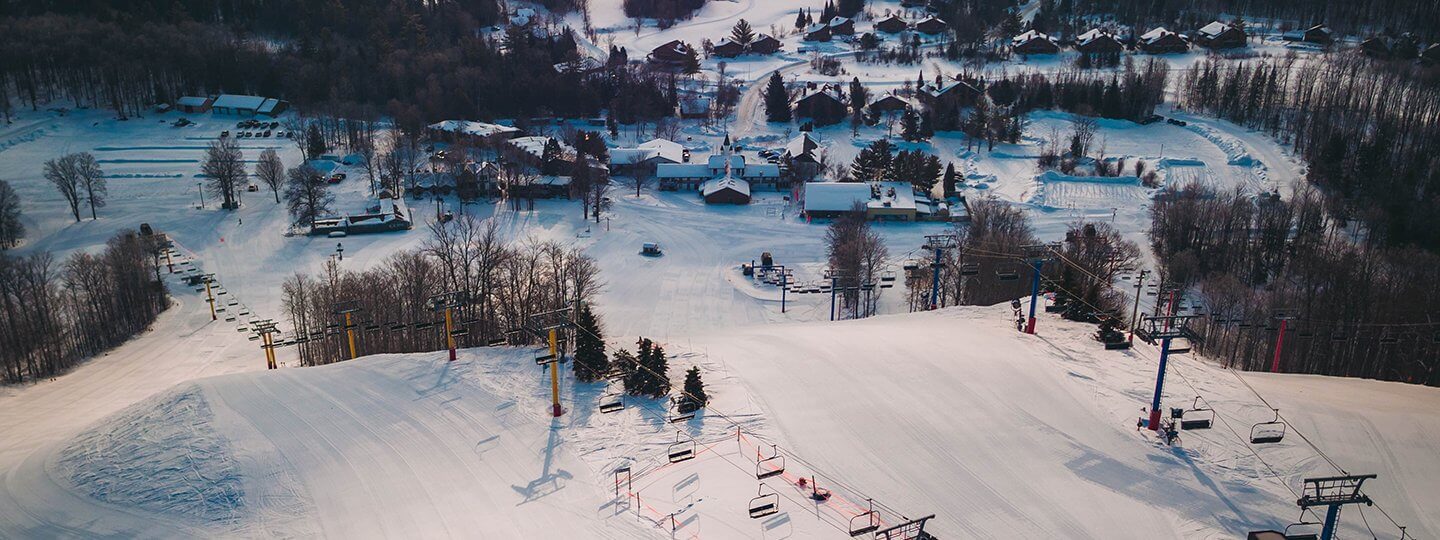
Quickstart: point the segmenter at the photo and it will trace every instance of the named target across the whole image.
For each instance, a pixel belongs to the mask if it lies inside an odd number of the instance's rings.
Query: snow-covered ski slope
[[[1156,350],[1144,345],[1131,352],[1106,352],[1087,339],[1087,327],[1044,318],[1039,336],[1021,335],[1007,324],[1007,306],[878,317],[862,321],[754,326],[669,341],[672,373],[701,364],[715,400],[711,409],[686,422],[666,423],[663,402],[633,398],[618,415],[596,412],[603,384],[575,384],[565,368],[562,395],[567,414],[558,421],[547,417],[548,379],[527,349],[471,349],[451,364],[440,354],[382,355],[324,367],[206,377],[146,399],[33,456],[6,473],[0,499],[0,536],[245,536],[571,538],[835,538],[875,498],[885,525],[933,512],[930,530],[946,538],[1234,538],[1253,528],[1281,527],[1298,517],[1291,492],[1303,478],[1335,472],[1298,435],[1302,433],[1349,471],[1379,473],[1367,492],[1418,538],[1435,538],[1440,475],[1434,456],[1440,442],[1440,393],[1431,388],[1324,377],[1244,375],[1298,429],[1279,444],[1251,449],[1239,437],[1270,413],[1234,375],[1187,357],[1176,357],[1167,387],[1166,406],[1184,406],[1200,394],[1219,414],[1216,429],[1188,433],[1172,448],[1133,427],[1153,383]],[[772,442],[786,458],[786,473],[760,482],[754,476],[756,454],[770,455]],[[745,509],[756,494],[774,492],[781,512],[752,520]],[[695,441],[696,459],[670,464],[666,457],[675,441]],[[813,503],[797,481],[814,477],[833,497]],[[1366,534],[1358,510],[1345,513],[1345,537]],[[1365,517],[1380,535],[1395,531],[1375,508]],[[633,480],[615,489],[613,470],[630,466]]]

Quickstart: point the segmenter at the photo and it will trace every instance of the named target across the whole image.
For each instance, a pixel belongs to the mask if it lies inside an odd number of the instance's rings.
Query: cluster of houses
[[[936,17],[930,16],[917,22],[911,23],[897,14],[892,14],[874,22],[874,31],[893,34],[910,30],[929,35],[938,35],[948,30],[948,24]],[[827,22],[819,22],[806,27],[803,31],[803,40],[810,42],[829,42],[837,36],[850,36],[856,34],[855,23],[852,19],[841,17],[836,17]]]
[[[1162,27],[1152,29],[1133,39],[1122,38],[1109,29],[1097,27],[1080,34],[1071,44],[1076,51],[1087,54],[1118,54],[1127,49],[1127,44],[1145,53],[1160,54],[1188,51],[1191,45],[1212,49],[1238,48],[1246,46],[1247,36],[1243,29],[1215,20],[1187,36]],[[1025,55],[1056,54],[1062,49],[1062,42],[1044,33],[1032,29],[1011,38],[1011,48],[1014,53]],[[1323,35],[1327,44],[1329,31],[1321,25],[1299,34],[1305,41],[1320,40]]]
[[[1418,59],[1423,65],[1440,65],[1440,43],[1433,43],[1421,49],[1414,37],[1408,34],[1404,34],[1398,37],[1384,36],[1374,36],[1362,41],[1359,47],[1362,54],[1379,59]]]
[[[259,96],[228,94],[221,94],[217,96],[185,96],[176,100],[175,109],[188,114],[200,114],[210,112],[220,114],[250,117],[261,115],[273,117],[278,116],[288,109],[289,103],[284,100]]]
[[[767,55],[777,53],[782,47],[782,43],[775,37],[762,33],[757,35],[748,43],[743,44],[735,41],[728,37],[723,38],[712,46],[711,52],[713,56],[731,58],[739,56],[746,53]]]

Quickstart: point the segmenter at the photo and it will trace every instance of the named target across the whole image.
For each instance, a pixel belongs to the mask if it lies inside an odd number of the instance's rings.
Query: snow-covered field
[[[829,323],[827,295],[789,294],[782,313],[779,289],[742,277],[737,266],[769,251],[801,281],[818,280],[824,267],[823,224],[804,222],[782,194],[761,192],[748,207],[707,207],[689,193],[628,193],[617,187],[608,221],[585,223],[573,201],[539,201],[533,211],[517,212],[489,202],[464,209],[500,223],[508,237],[572,241],[598,260],[605,284],[597,303],[615,348],[644,335],[665,344],[674,374],[699,364],[716,402],[691,422],[667,424],[664,403],[638,399],[617,415],[594,410],[604,386],[563,383],[567,415],[554,422],[546,414],[547,380],[525,349],[473,349],[451,364],[437,354],[377,356],[320,368],[264,371],[261,353],[242,330],[248,317],[210,322],[203,296],[167,276],[176,301],[151,331],[61,377],[0,391],[0,537],[163,536],[606,538],[834,538],[874,500],[885,525],[934,513],[931,530],[944,538],[1231,538],[1296,521],[1293,493],[1302,478],[1336,471],[1299,436],[1252,452],[1239,437],[1272,414],[1238,378],[1194,357],[1173,362],[1165,402],[1178,407],[1202,395],[1225,421],[1210,431],[1186,433],[1177,447],[1166,447],[1133,426],[1153,387],[1157,351],[1104,352],[1086,336],[1094,328],[1043,318],[1039,337],[1016,334],[1006,306],[906,315],[902,288],[886,290],[876,319]],[[198,209],[197,173],[205,144],[236,119],[194,114],[195,127],[170,128],[176,113],[121,122],[95,111],[25,113],[0,131],[0,173],[23,197],[28,241],[18,252],[94,250],[117,230],[147,222],[176,239],[186,263],[215,274],[234,303],[227,313],[281,319],[280,282],[297,272],[313,273],[343,244],[345,268],[364,268],[423,241],[425,230],[338,239],[289,235],[285,211],[266,192],[248,193],[239,212]],[[1243,379],[1281,410],[1293,427],[1349,472],[1380,474],[1366,491],[1415,538],[1440,537],[1440,390],[1339,378],[1245,374]],[[1040,237],[1056,241],[1076,218],[1109,220],[1143,246],[1151,191],[1133,178],[1100,179],[1039,173],[1033,157],[1053,126],[1068,131],[1067,114],[1035,113],[1020,144],[971,151],[958,133],[917,145],[957,165],[969,197],[995,196],[1028,209]],[[1102,121],[1096,140],[1111,156],[1144,161],[1170,184],[1195,179],[1254,192],[1288,191],[1304,169],[1269,137],[1221,121],[1165,110],[1189,126]],[[687,26],[635,31],[622,20],[592,20],[597,29],[637,48],[684,34],[719,38],[742,15],[763,32],[771,19],[792,20],[796,2],[712,2]],[[98,221],[73,222],[57,193],[40,176],[42,161],[74,151],[93,151],[109,176],[111,199]],[[878,224],[895,265],[917,256],[924,237],[948,225]],[[884,129],[832,126],[817,131],[833,160],[848,161]],[[757,121],[753,105],[732,126],[741,143],[752,148],[783,145],[787,129]],[[368,196],[360,171],[342,166],[351,178],[337,187],[337,208],[359,208]],[[1366,520],[1383,537],[1396,532],[1382,515],[1346,511],[1344,537],[1362,536]],[[759,482],[754,475],[756,452],[770,455],[774,443],[787,458],[787,473]],[[249,139],[242,144],[248,161],[270,146],[291,166],[299,153],[289,140]],[[756,520],[744,513],[757,491],[776,494],[782,512]],[[804,57],[732,62],[745,80]],[[696,441],[697,459],[669,465],[664,454],[676,442]],[[687,123],[691,144],[714,146],[721,135]],[[797,481],[814,477],[833,497],[813,502]],[[638,257],[641,242],[660,242],[664,257]],[[629,465],[633,482],[617,491],[612,472]],[[617,0],[592,5],[594,13],[619,13]]]

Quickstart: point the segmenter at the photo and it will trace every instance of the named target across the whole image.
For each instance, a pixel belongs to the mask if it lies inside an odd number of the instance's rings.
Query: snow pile
[[[190,384],[175,389],[126,409],[76,438],[61,453],[60,464],[76,487],[92,497],[112,504],[134,506],[159,513],[187,517],[202,523],[233,523],[244,511],[244,500],[237,465],[224,440],[213,429],[214,413],[197,385]]]
[[[1264,167],[1264,164],[1251,155],[1244,143],[1232,137],[1226,135],[1206,125],[1191,123],[1186,125],[1185,129],[1195,132],[1214,144],[1226,153],[1229,165],[1249,167]]]

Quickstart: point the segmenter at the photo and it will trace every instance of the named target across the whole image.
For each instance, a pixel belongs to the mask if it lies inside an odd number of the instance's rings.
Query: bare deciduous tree
[[[265,149],[261,154],[255,168],[255,176],[271,190],[277,204],[280,202],[280,192],[285,183],[286,173],[284,166],[274,149]]]

